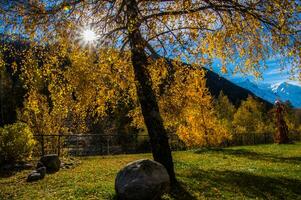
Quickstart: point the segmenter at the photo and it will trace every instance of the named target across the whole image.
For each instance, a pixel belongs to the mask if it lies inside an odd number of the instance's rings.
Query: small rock
[[[62,170],[63,169],[68,169],[73,168],[71,167],[75,164],[71,162],[65,163],[67,162],[62,162],[60,166]]]
[[[33,169],[34,167],[34,165],[30,163],[25,163],[23,166],[24,169]]]
[[[17,162],[14,166],[15,169],[17,170],[32,169],[35,167],[32,165],[33,164],[22,162],[18,163]]]
[[[161,195],[169,190],[170,182],[169,176],[164,166],[157,162],[146,159],[135,161],[127,165],[122,169],[118,173],[115,180],[115,188],[117,195],[118,199],[127,200],[152,200],[159,199]]]
[[[30,173],[27,178],[27,182],[31,182],[36,181],[42,179],[42,178],[41,174],[36,171],[34,171]]]
[[[21,170],[23,168],[23,164],[19,163],[15,163],[17,164],[14,164],[14,169],[19,170]]]
[[[36,168],[39,169],[37,168],[45,167],[44,164],[40,161],[38,161]]]
[[[53,154],[48,154],[50,155],[46,155],[42,157],[41,157],[40,161],[46,168],[47,172],[51,173],[59,171],[61,162],[58,156],[59,155]]]
[[[75,164],[73,163],[69,162],[71,163],[65,163],[65,165],[69,166],[73,166]]]
[[[40,172],[41,177],[44,178],[46,174],[46,167],[41,167],[36,170],[39,174]]]

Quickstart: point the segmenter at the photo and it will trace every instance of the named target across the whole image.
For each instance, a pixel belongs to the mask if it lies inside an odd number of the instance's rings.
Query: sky
[[[276,58],[268,60],[267,59],[266,63],[268,67],[267,69],[263,71],[263,79],[256,79],[254,76],[250,75],[245,75],[237,73],[237,74],[228,73],[224,74],[221,71],[220,63],[218,60],[214,60],[213,65],[213,71],[226,78],[236,83],[242,82],[247,79],[248,79],[256,84],[260,85],[263,84],[270,85],[279,84],[283,82],[286,82],[292,84],[297,85],[301,87],[301,81],[295,80],[291,80],[292,76],[289,73],[290,66],[288,64],[285,69],[281,71],[281,58]],[[229,71],[230,71],[235,68],[233,66],[229,65],[228,67]]]

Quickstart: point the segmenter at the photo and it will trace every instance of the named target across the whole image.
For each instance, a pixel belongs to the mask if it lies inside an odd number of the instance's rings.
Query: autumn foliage
[[[26,122],[36,134],[82,133],[91,131],[91,124],[104,120],[107,116],[117,112],[121,105],[129,111],[124,114],[131,119],[131,126],[141,129],[145,127],[137,96],[132,68],[127,53],[121,54],[113,49],[105,49],[95,52],[83,50],[76,46],[64,46],[63,42],[58,45],[45,47],[37,46],[32,46],[22,52],[14,51],[22,60],[22,66],[14,66],[27,91],[25,96],[24,105],[18,112],[18,118]],[[169,134],[176,134],[187,146],[214,145],[220,144],[223,140],[229,137],[229,133],[220,122],[213,107],[213,99],[205,85],[205,71],[198,67],[164,59],[149,59],[149,71],[154,90],[158,99],[160,110]]]

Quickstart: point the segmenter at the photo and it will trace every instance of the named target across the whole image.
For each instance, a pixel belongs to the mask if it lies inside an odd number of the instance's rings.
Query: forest
[[[80,49],[76,46],[70,46],[62,41],[58,44],[44,46],[26,43],[26,40],[13,40],[1,43],[1,123],[4,131],[7,126],[14,127],[23,122],[29,128],[37,141],[35,145],[35,155],[39,155],[41,143],[39,135],[73,135],[82,134],[117,135],[117,141],[124,140],[130,144],[141,135],[147,135],[147,130],[144,124],[135,89],[133,73],[128,52],[120,54],[113,49],[103,49],[92,52]],[[277,132],[275,110],[270,103],[251,95],[237,103],[231,101],[221,90],[218,96],[212,96],[206,85],[205,70],[196,65],[188,65],[179,61],[159,59],[151,59],[149,71],[166,129],[170,136],[176,136],[180,142],[181,148],[189,148],[269,143],[273,143],[273,138]],[[301,116],[300,110],[293,108],[289,102],[285,102],[285,120],[288,126],[291,139],[300,140]],[[48,152],[53,152],[58,144],[54,137],[43,144]],[[173,70],[173,76],[169,77],[168,70]]]

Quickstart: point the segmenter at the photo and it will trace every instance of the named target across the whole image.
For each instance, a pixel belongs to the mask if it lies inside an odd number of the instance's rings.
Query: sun
[[[86,26],[86,27],[79,28],[77,32],[76,33],[77,36],[75,38],[78,43],[83,47],[85,48],[92,49],[96,48],[100,38],[96,31],[93,28],[89,27]]]
[[[96,32],[90,29],[85,29],[87,30],[83,30],[82,37],[82,39],[85,40],[83,41],[88,43],[92,42],[95,42],[97,39],[98,38],[96,33],[94,33]]]

